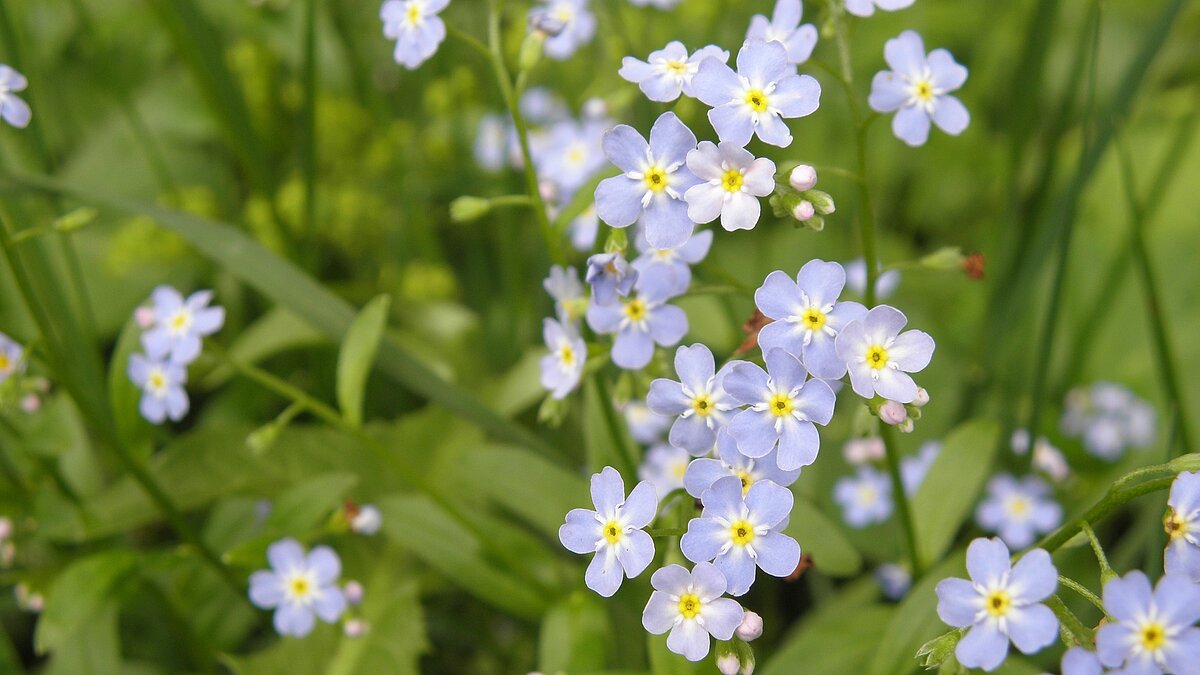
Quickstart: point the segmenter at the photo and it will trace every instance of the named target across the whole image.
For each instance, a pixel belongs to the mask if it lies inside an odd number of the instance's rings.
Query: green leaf
[[[702,670],[700,663],[690,662],[682,656],[671,652],[666,645],[667,635],[647,635],[647,647],[652,675],[693,675],[703,672],[708,672],[711,668],[710,664],[705,664],[706,668]]]
[[[944,632],[947,627],[939,619],[936,612],[937,601],[935,587],[940,580],[952,576],[961,576],[965,565],[965,553],[959,551],[945,559],[938,565],[929,570],[914,586],[901,603],[881,638],[873,643],[873,658],[870,663],[869,675],[901,675],[918,669],[917,652],[926,642]]]
[[[576,672],[604,669],[607,665],[610,649],[614,642],[613,631],[604,602],[591,592],[578,591],[565,600],[550,608],[541,624],[538,661],[541,672]]]
[[[70,651],[79,646],[73,642],[76,634],[98,618],[105,609],[110,607],[113,598],[122,583],[135,569],[136,559],[133,552],[118,548],[95,554],[72,563],[55,580],[46,597],[45,608],[38,622],[34,642],[36,651],[40,654],[61,650]]]
[[[878,642],[895,610],[892,606],[873,604],[880,594],[873,580],[864,579],[846,586],[839,595],[822,605],[786,635],[773,655],[757,672],[767,675],[791,675],[797,673],[819,673],[823,675],[861,675],[871,652],[871,647]]]
[[[365,583],[366,592],[361,610],[362,617],[370,627],[366,636],[342,640],[326,671],[326,675],[354,675],[358,673],[386,673],[398,675],[415,674],[419,672],[418,657],[429,648],[426,640],[423,612],[416,583],[411,579],[404,579],[407,573],[392,560],[384,558],[376,568],[376,572]]]
[[[108,369],[108,384],[110,400],[117,431],[122,443],[128,448],[147,451],[151,438],[151,427],[141,415],[139,408],[140,404],[141,392],[130,379],[128,373],[128,366],[131,355],[141,349],[140,338],[143,330],[131,316],[124,326],[118,338]],[[146,452],[140,452],[138,456],[144,456]]]
[[[274,503],[270,514],[265,523],[265,528],[282,533],[301,531],[319,526],[339,505],[359,480],[357,474],[346,472],[336,472],[319,476],[303,483],[281,494]]]
[[[587,481],[576,472],[565,470],[522,448],[510,446],[482,446],[469,452],[470,474],[462,477],[476,483],[477,489],[495,503],[521,517],[547,536],[556,537],[564,516],[569,510],[589,503]],[[530,495],[536,495],[536,500],[530,499]]]
[[[912,510],[923,561],[936,561],[942,558],[962,524],[970,515],[978,495],[989,475],[998,444],[999,432],[997,425],[990,421],[974,420],[959,426],[946,436],[941,450],[913,499]]]
[[[797,496],[788,526],[785,532],[799,542],[803,551],[811,555],[816,568],[826,574],[837,577],[854,576],[862,569],[862,558],[858,551],[848,540],[840,527],[820,511],[817,506],[804,498]]]
[[[368,377],[386,326],[390,303],[389,295],[380,295],[369,302],[357,315],[347,331],[338,356],[336,392],[343,419],[355,429],[362,426],[364,395]]]
[[[291,349],[311,346],[328,342],[326,336],[314,330],[310,324],[284,307],[274,307],[240,333],[227,351],[232,361],[249,365],[256,364],[267,358]],[[232,365],[222,364],[206,375],[200,384],[204,390],[214,390],[235,375],[236,371]]]
[[[54,651],[44,671],[45,675],[77,675],[81,673],[120,673],[121,659],[118,626],[118,608],[111,599],[95,609],[87,622],[78,625],[63,641],[68,647]]]

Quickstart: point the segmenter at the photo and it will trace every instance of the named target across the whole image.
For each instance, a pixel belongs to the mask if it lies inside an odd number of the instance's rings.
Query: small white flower
[[[705,140],[687,155],[687,166],[702,182],[688,189],[683,196],[688,205],[688,216],[697,223],[708,223],[720,217],[722,226],[728,231],[753,228],[757,224],[761,214],[761,207],[758,198],[769,196],[775,188],[774,174],[777,166],[770,159],[756,158],[742,146],[724,140],[718,145]]]

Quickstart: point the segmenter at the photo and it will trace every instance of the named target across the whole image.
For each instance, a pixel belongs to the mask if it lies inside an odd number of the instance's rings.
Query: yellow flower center
[[[1166,633],[1164,628],[1161,624],[1152,622],[1144,625],[1141,629],[1139,635],[1142,648],[1147,651],[1157,651],[1163,647],[1166,641]]]
[[[700,416],[705,417],[711,414],[714,408],[714,403],[711,397],[707,394],[700,394],[693,399],[692,406],[695,413]]]
[[[741,546],[748,544],[754,540],[755,534],[753,526],[747,520],[739,520],[734,522],[730,526],[730,532],[731,538],[734,544]]]
[[[990,615],[997,618],[1005,616],[1011,608],[1012,600],[1008,592],[1003,590],[998,590],[990,592],[985,601],[985,608]]]
[[[686,474],[688,466],[688,462],[685,461],[676,463],[672,468],[671,472],[674,478],[681,480]]]
[[[776,393],[771,398],[768,405],[770,412],[777,417],[783,417],[789,414],[793,411],[794,407],[792,400],[789,395],[781,393]]]
[[[309,581],[306,577],[297,576],[290,581],[289,586],[291,593],[294,597],[300,598],[307,597],[311,591],[311,585]]]
[[[754,111],[759,113],[766,112],[769,107],[769,103],[767,95],[761,89],[753,89],[746,92],[744,100],[747,105]]]
[[[749,473],[744,470],[737,470],[736,474],[741,482],[743,497],[747,494],[754,481],[753,477]]]
[[[609,544],[616,544],[621,540],[623,533],[623,529],[616,520],[610,520],[604,525],[603,532],[605,538]]]
[[[190,317],[186,311],[178,311],[170,320],[170,327],[176,331],[180,331],[186,328],[190,321]]]
[[[578,145],[575,145],[568,151],[567,156],[568,162],[574,165],[578,165],[582,164],[585,158],[585,152],[583,148]]]
[[[889,356],[887,350],[881,345],[876,344],[869,347],[866,356],[866,361],[867,365],[874,369],[881,369],[885,367],[889,360]]]
[[[1027,499],[1020,497],[1015,497],[1010,499],[1008,506],[1011,514],[1018,517],[1023,516],[1029,511],[1030,506]]]
[[[684,618],[691,619],[697,616],[700,612],[702,605],[699,596],[693,593],[688,593],[681,596],[679,602],[679,612]]]
[[[421,20],[421,9],[419,5],[415,3],[408,5],[407,12],[407,16],[406,16],[408,23],[415,25]]]
[[[148,383],[150,388],[156,390],[161,390],[166,388],[167,382],[165,375],[160,372],[156,371],[151,373],[148,378]]]
[[[632,321],[641,321],[646,315],[646,307],[645,302],[640,299],[633,299],[626,303],[624,307],[624,311],[627,317]]]
[[[668,187],[668,174],[661,166],[655,166],[647,170],[644,175],[644,181],[648,190],[656,193],[661,192]]]
[[[805,328],[814,331],[818,331],[826,325],[827,317],[823,312],[816,308],[807,308],[802,315],[802,322]]]
[[[1185,536],[1190,532],[1190,523],[1176,512],[1172,508],[1164,519],[1164,529],[1172,541]],[[4,366],[0,363],[0,370]]]
[[[665,67],[668,72],[676,76],[681,76],[685,74],[687,70],[687,64],[682,61],[675,60],[666,62]]]
[[[8,355],[4,353],[0,353],[0,371],[6,371],[12,366],[12,362]]]
[[[923,102],[927,102],[933,99],[933,89],[932,84],[928,81],[917,81],[914,86],[914,96],[919,100]]]
[[[730,169],[722,176],[722,187],[728,192],[733,193],[741,191],[744,184],[744,178],[742,172],[737,169]]]
[[[570,345],[564,344],[559,348],[559,358],[562,364],[568,366],[572,366],[575,360],[575,355],[574,351]]]

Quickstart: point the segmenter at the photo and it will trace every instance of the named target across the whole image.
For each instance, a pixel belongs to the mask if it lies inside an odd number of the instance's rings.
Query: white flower
[[[722,226],[728,231],[754,228],[762,214],[758,198],[769,196],[775,187],[774,174],[777,166],[770,159],[756,158],[742,146],[723,140],[719,145],[704,141],[686,155],[688,168],[703,182],[688,189],[683,196],[688,205],[688,216],[697,223],[708,223],[720,217]]]
[[[724,63],[729,59],[729,52],[712,45],[701,48],[689,56],[686,47],[680,41],[672,41],[662,49],[651,52],[647,60],[643,61],[630,56],[625,56],[618,74],[627,81],[638,84],[640,89],[651,101],[668,102],[676,100],[680,95],[695,96],[690,85],[704,58],[715,58]]]

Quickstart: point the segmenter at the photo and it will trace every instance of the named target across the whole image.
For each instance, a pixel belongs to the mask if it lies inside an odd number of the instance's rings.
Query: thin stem
[[[1101,579],[1104,584],[1111,578],[1116,576],[1109,563],[1103,548],[1090,525],[1085,522],[1081,524],[1081,530],[1086,534],[1101,571]]]
[[[1134,498],[1169,488],[1174,480],[1174,476],[1151,480],[1128,487],[1116,489],[1111,488],[1099,502],[1085,512],[1083,516],[1064,525],[1042,539],[1035,547],[1054,552],[1081,531],[1083,524],[1093,524],[1101,520],[1126,503]]]
[[[880,434],[885,446],[885,459],[891,483],[894,498],[904,531],[912,568],[912,574],[914,581],[920,578],[924,571],[924,565],[909,501],[904,489],[902,478],[900,472],[898,450],[896,446],[893,427],[880,421]]]
[[[1057,594],[1046,599],[1045,604],[1051,609],[1059,620],[1060,626],[1080,644],[1090,644],[1094,642],[1094,634],[1092,630],[1083,624],[1081,620],[1073,614]]]
[[[316,141],[317,87],[316,40],[316,0],[306,0],[304,8],[304,59],[302,67],[302,74],[304,97],[304,105],[301,112],[301,140],[300,145],[301,167],[304,189],[304,208],[301,228],[303,240],[309,246],[305,247],[313,259],[309,261],[315,266],[321,249],[313,242],[316,225],[316,192],[317,154]]]
[[[608,386],[602,375],[598,373],[593,378],[596,384],[599,401],[603,416],[614,445],[623,464],[622,474],[628,476],[636,476],[638,464],[633,450],[629,446],[628,434],[617,418],[612,397]]]
[[[1061,585],[1073,591],[1084,598],[1108,617],[1108,613],[1101,599],[1080,583],[1068,577],[1059,575],[1058,580]]]
[[[476,51],[485,58],[491,60],[491,52],[485,44],[478,39],[453,25],[448,23],[447,26],[448,34],[452,37],[462,42]]]

